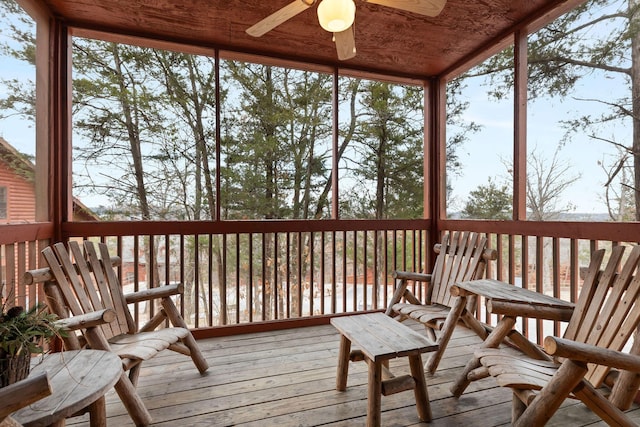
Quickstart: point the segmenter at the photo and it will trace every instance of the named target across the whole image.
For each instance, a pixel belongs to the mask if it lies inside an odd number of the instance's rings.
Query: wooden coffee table
[[[85,408],[90,407],[92,427],[106,426],[106,420],[104,396],[106,392],[114,386],[122,374],[122,362],[118,356],[109,352],[97,350],[80,350],[55,353],[45,356],[43,362],[32,367],[31,375],[42,372],[47,372],[51,384],[52,394],[14,413],[12,417],[26,427],[49,426],[65,426],[65,418],[72,416]]]
[[[423,421],[430,421],[432,417],[421,354],[438,349],[438,345],[432,342],[426,337],[386,315],[382,313],[373,313],[332,318],[330,323],[340,332],[341,337],[336,386],[337,390],[342,391],[346,390],[349,361],[358,361],[365,360],[369,365],[367,423],[368,427],[381,426],[381,395],[388,395],[409,390],[414,391],[418,416]],[[411,375],[395,376],[387,371],[389,359],[408,356]],[[358,349],[351,351],[352,342]]]

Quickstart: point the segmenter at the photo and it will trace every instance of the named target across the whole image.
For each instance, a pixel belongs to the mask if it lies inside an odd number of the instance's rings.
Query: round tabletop
[[[42,362],[32,367],[31,374],[47,372],[51,384],[52,394],[12,414],[14,419],[27,427],[46,426],[74,414],[93,403],[100,398],[115,385],[122,373],[122,363],[119,357],[113,353],[99,350],[80,350],[48,354],[44,358]]]

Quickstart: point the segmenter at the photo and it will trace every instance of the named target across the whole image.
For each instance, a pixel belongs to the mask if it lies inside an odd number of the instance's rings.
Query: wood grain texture
[[[37,426],[53,424],[79,411],[100,399],[118,380],[122,371],[121,363],[117,356],[109,352],[93,350],[83,350],[49,354],[43,362],[35,366],[31,375],[37,375],[46,372],[50,379],[52,394],[14,413],[13,418],[27,426]]]
[[[322,30],[317,21],[315,5],[285,21],[261,37],[251,37],[246,30],[286,6],[292,4],[292,0],[255,1],[251,0],[185,0],[178,2],[167,0],[102,0],[42,0],[43,4],[68,24],[79,28],[82,35],[96,30],[211,48],[217,48],[245,54],[259,54],[287,60],[297,60],[318,65],[333,65],[366,72],[391,74],[420,79],[435,76],[479,53],[485,48],[508,43],[508,34],[530,21],[535,22],[541,15],[552,19],[554,7],[563,8],[581,3],[577,0],[530,0],[526,1],[496,0],[488,1],[448,0],[438,16],[431,17],[403,10],[356,0],[355,39],[358,47],[357,56],[346,61],[339,61],[331,34]]]

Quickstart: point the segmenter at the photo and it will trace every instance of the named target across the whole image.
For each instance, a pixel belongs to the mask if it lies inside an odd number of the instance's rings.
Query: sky
[[[35,130],[32,122],[16,116],[0,119],[0,136],[2,137],[20,151],[24,153],[35,155]],[[33,81],[35,80],[35,67],[16,60],[0,51],[0,80],[8,80],[19,79],[23,81],[26,79]],[[6,35],[7,29],[0,21],[0,44],[13,43]],[[0,84],[0,99],[6,98],[8,94],[5,85]]]
[[[627,87],[621,79],[604,78],[601,74],[593,74],[577,85],[575,93],[563,100],[558,98],[530,101],[527,106],[528,133],[527,137],[528,153],[535,149],[538,155],[550,161],[556,149],[561,145],[558,157],[560,161],[569,165],[568,175],[580,177],[570,185],[557,206],[561,207],[571,205],[573,213],[596,214],[606,213],[606,206],[603,200],[606,175],[598,162],[608,162],[617,152],[611,144],[596,140],[585,134],[576,134],[567,142],[563,144],[565,132],[562,122],[588,112],[595,115],[606,110],[601,104],[581,100],[598,98],[611,100],[623,97]],[[490,176],[496,182],[505,182],[509,179],[505,160],[508,165],[513,159],[513,100],[488,101],[487,88],[470,81],[465,96],[470,108],[465,112],[465,121],[480,124],[482,129],[470,138],[458,152],[464,165],[463,175],[452,179],[454,205],[448,211],[460,210],[469,192],[486,183]],[[632,132],[630,122],[628,126],[618,126],[612,129],[602,126],[601,136],[630,144]]]

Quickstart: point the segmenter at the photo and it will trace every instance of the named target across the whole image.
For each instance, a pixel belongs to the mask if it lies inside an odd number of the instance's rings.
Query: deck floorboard
[[[205,376],[201,376],[186,357],[167,351],[144,364],[139,378],[138,389],[153,418],[155,426],[324,426],[339,427],[365,425],[367,403],[367,364],[351,362],[346,392],[335,391],[336,364],[338,356],[339,336],[333,326],[327,325],[200,340],[200,345],[211,367]],[[426,377],[434,420],[429,424],[419,422],[412,391],[382,397],[382,422],[384,426],[506,426],[510,424],[511,390],[498,387],[492,378],[474,382],[459,400],[451,396],[448,389],[480,341],[471,331],[458,326],[452,338],[436,373]],[[605,424],[579,402],[566,401],[548,425],[553,426],[600,426]],[[133,425],[114,391],[107,395],[108,426],[126,427]],[[391,360],[391,370],[399,375],[409,372],[407,358]],[[67,426],[88,427],[88,415],[67,420]],[[636,407],[629,412],[640,423],[640,409]],[[422,331],[421,325],[408,323],[417,331]]]

